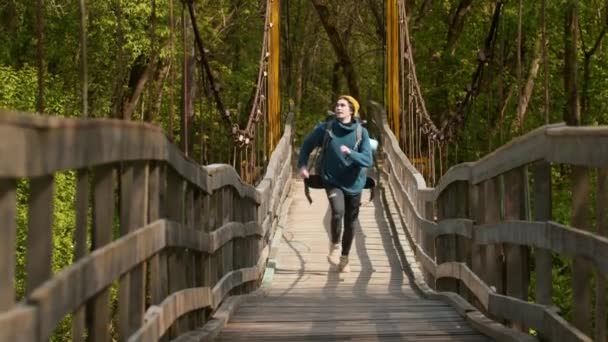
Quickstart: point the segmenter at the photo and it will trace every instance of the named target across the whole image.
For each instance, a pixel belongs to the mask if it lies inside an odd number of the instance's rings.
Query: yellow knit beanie
[[[358,117],[359,115],[359,110],[360,106],[358,102],[354,97],[347,95],[343,95],[338,98],[343,99],[344,99],[348,101],[353,107],[354,109],[353,116]]]

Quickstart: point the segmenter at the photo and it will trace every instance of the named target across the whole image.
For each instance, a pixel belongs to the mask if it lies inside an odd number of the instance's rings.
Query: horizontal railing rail
[[[278,208],[287,195],[291,178],[292,138],[292,113],[288,117],[283,136],[270,158],[266,174],[257,187],[245,184],[231,166],[223,165],[200,166],[183,155],[158,127],[147,124],[116,120],[79,120],[0,111],[0,217],[2,236],[0,240],[0,341],[46,341],[65,318],[71,316],[73,341],[82,340],[88,335],[90,340],[155,340],[163,336],[174,337],[204,325],[210,314],[230,295],[248,293],[259,286],[278,217]],[[55,174],[68,171],[76,174],[75,187],[73,241],[73,263],[53,273],[52,254],[61,253],[53,244],[54,228]],[[16,283],[17,273],[16,264],[18,228],[25,233],[24,293],[18,297]],[[18,227],[18,197],[26,197],[27,227]],[[19,185],[27,182],[27,192]]]
[[[608,256],[606,185],[608,162],[608,127],[568,127],[560,124],[545,126],[514,140],[478,161],[454,166],[443,175],[435,188],[428,188],[423,178],[400,149],[397,139],[391,131],[381,108],[375,104],[375,117],[379,124],[385,179],[398,207],[410,243],[423,270],[425,282],[433,291],[457,293],[492,319],[527,334],[531,328],[543,339],[576,341],[605,340],[606,335]],[[552,216],[552,167],[569,166],[580,184],[573,188],[573,217],[570,225],[555,223]],[[572,321],[568,321],[559,313],[552,300],[552,253],[569,259],[573,265],[571,281],[573,292],[571,299]],[[591,231],[589,222],[590,192],[578,193],[590,188],[590,168],[598,168],[594,181],[597,187],[596,231]],[[536,282],[533,291],[536,302],[530,300],[528,291],[532,277]],[[592,284],[595,285],[595,307],[592,307]],[[597,274],[596,281],[592,282],[592,272]],[[590,326],[595,316],[595,327]]]

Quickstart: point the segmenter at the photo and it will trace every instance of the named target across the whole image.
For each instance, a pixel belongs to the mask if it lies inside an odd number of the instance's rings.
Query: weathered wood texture
[[[303,194],[303,182],[295,182],[292,201],[282,233],[282,240],[277,253],[275,272],[269,287],[264,289],[265,296],[255,298],[240,306],[220,334],[220,340],[233,341],[245,340],[278,341],[378,340],[461,341],[485,341],[489,339],[472,328],[461,315],[448,304],[439,300],[423,299],[411,285],[408,276],[402,267],[409,267],[394,246],[396,232],[391,228],[379,196],[369,203],[369,192],[364,192],[360,215],[361,230],[357,231],[350,255],[351,273],[339,274],[327,258],[330,243],[329,232],[330,213],[325,191],[312,191],[313,202],[310,206]],[[199,336],[198,340],[207,340]]]
[[[265,177],[257,187],[243,183],[233,168],[227,165],[200,166],[185,157],[167,139],[162,131],[151,125],[113,120],[79,120],[37,116],[0,111],[0,155],[18,158],[0,160],[0,219],[3,239],[0,243],[0,321],[0,341],[18,340],[37,341],[47,340],[61,321],[69,314],[74,314],[72,333],[74,341],[84,340],[85,332],[92,341],[108,341],[114,333],[119,340],[154,340],[178,335],[203,324],[208,318],[203,309],[215,309],[233,291],[247,293],[258,286],[268,257],[268,239],[277,223],[277,207],[285,198],[291,177],[291,146],[291,114],[283,136],[271,157]],[[54,173],[66,170],[77,170],[77,194],[74,208],[76,217],[74,263],[53,275],[51,269],[54,186]],[[22,303],[15,303],[15,285],[16,184],[19,178],[29,179],[26,283],[26,297]],[[111,324],[110,288],[118,283],[117,318]],[[91,230],[87,217],[89,207],[92,213]],[[91,241],[90,251],[86,241]]]
[[[598,276],[596,291],[597,300],[606,303],[605,279],[608,274],[608,240],[605,236],[605,171],[600,171],[608,167],[608,127],[566,127],[562,125],[545,126],[514,140],[478,161],[454,166],[443,175],[435,188],[429,188],[422,177],[399,148],[397,141],[390,129],[382,109],[376,107],[376,117],[379,124],[385,175],[398,207],[410,242],[414,247],[419,262],[424,271],[432,274],[430,287],[457,292],[490,317],[519,328],[531,328],[550,340],[557,339],[588,341],[594,336],[601,340],[606,334],[606,305],[592,307],[591,273],[595,270]],[[558,253],[573,259],[573,322],[567,322],[551,308],[551,253]],[[570,226],[551,222],[551,164],[572,165],[573,218]],[[597,216],[598,230],[593,232],[590,226],[590,172],[600,167]],[[438,202],[438,222],[429,221],[420,203]],[[537,282],[536,293],[537,303],[528,302],[529,279],[532,272],[536,272]],[[467,298],[467,292],[458,287],[454,280],[458,280],[473,294],[473,298]],[[534,254],[536,270],[530,269],[531,250]],[[472,246],[456,243],[462,238],[470,239]],[[453,190],[460,183],[467,184],[458,191]],[[468,210],[458,209],[467,203],[471,206]],[[429,237],[435,240],[435,244],[428,243]],[[593,322],[593,309],[598,318]]]

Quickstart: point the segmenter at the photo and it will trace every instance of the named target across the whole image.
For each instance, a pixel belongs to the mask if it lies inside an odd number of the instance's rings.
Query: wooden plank
[[[591,266],[589,262],[583,258],[579,257],[574,257],[572,267],[572,296],[573,302],[572,311],[573,323],[578,329],[589,336],[593,336],[592,325],[592,296],[590,284],[591,276]],[[573,166],[571,182],[571,189],[573,196],[573,202],[572,225],[580,229],[589,230],[590,186],[589,174],[587,168],[579,166]]]
[[[506,296],[491,294],[490,296],[489,311],[493,316],[518,323],[521,327],[524,323],[526,326],[541,332],[545,336],[549,336],[553,330],[559,329],[565,332],[568,331],[569,333],[564,334],[564,340],[571,341],[579,339],[565,338],[566,336],[577,333],[574,328],[564,320],[560,324],[556,325],[546,323],[546,319],[548,312],[547,308],[541,305]]]
[[[185,220],[185,226],[192,230],[197,231],[194,221],[195,220],[194,215],[194,187],[190,184],[186,182],[185,193],[185,212],[184,216]],[[197,252],[189,249],[185,249],[186,262],[185,266],[186,270],[186,288],[193,288],[197,287],[195,280],[195,273],[197,269],[195,265],[196,263],[196,256]],[[195,328],[197,324],[196,320],[195,313],[189,313],[185,315],[184,319],[188,321],[188,330],[191,330]]]
[[[533,166],[534,192],[534,219],[537,221],[548,221],[552,219],[552,197],[551,174],[551,165],[545,162],[539,162]],[[540,248],[534,248],[536,280],[535,296],[537,303],[548,305],[552,305],[552,258],[551,254],[548,250]]]
[[[524,245],[517,245],[505,244],[505,285],[506,283],[505,293],[509,296],[527,301],[528,297],[529,271],[529,249]],[[504,193],[503,204],[504,220],[515,220],[526,219],[526,215],[525,204],[527,196],[525,192],[526,187],[524,183],[527,178],[524,174],[528,170],[525,168],[517,168],[504,174]],[[518,323],[512,326],[524,332],[525,328]]]
[[[114,170],[112,166],[103,166],[95,169],[93,180],[93,212],[92,239],[92,250],[98,249],[111,242],[115,208],[114,207]],[[91,317],[87,321],[87,327],[91,341],[106,341],[110,339],[109,325],[110,327],[109,289],[104,289],[89,302],[88,311],[87,316]]]
[[[39,335],[38,327],[38,320],[36,308],[32,306],[17,305],[10,310],[0,313],[0,341],[5,342],[11,342],[15,341],[22,342],[38,341],[42,340]]]
[[[480,211],[482,196],[481,192],[483,189],[481,185],[474,185],[470,184],[469,191],[469,214],[472,220],[479,222],[482,214]],[[471,243],[471,254],[469,267],[474,274],[482,279],[483,270],[484,247],[476,243],[474,238]],[[483,312],[487,312],[483,304],[477,298],[472,298],[471,304]]]
[[[30,294],[39,286],[51,277],[52,273],[51,264],[52,258],[53,236],[52,231],[54,200],[53,196],[54,192],[54,180],[52,175],[33,178],[30,181],[30,191],[28,205],[28,226],[27,245],[26,268],[26,296]]]
[[[608,274],[601,272],[597,273],[595,320],[595,341],[604,341],[608,340],[608,301],[607,297],[608,289]],[[597,234],[608,238],[608,168],[598,170],[597,216]]]
[[[169,327],[181,317],[187,313],[194,310],[204,308],[211,305],[211,293],[208,287],[194,288],[181,290],[172,294],[162,302],[160,306],[156,307],[148,313],[145,324],[128,340],[129,342],[144,341],[157,341],[166,332]]]
[[[437,271],[437,277],[448,276],[461,280],[462,282],[479,301],[483,307],[483,308],[487,310],[489,305],[489,296],[491,292],[490,288],[474,273],[468,267],[465,263],[450,262],[448,263],[444,263],[438,266]]]
[[[234,312],[239,305],[246,300],[248,296],[232,296],[227,298],[213,315],[213,319],[203,327],[178,337],[174,342],[203,341],[215,340],[229,320],[230,320]]]
[[[246,264],[245,258],[249,257],[248,252],[247,239],[243,238],[237,238],[232,240],[233,248],[232,269],[239,269],[244,268],[250,265]],[[245,210],[247,203],[236,196],[232,196],[232,205],[234,213],[234,220],[238,222],[243,222],[243,217],[246,215]],[[246,293],[245,287],[248,285],[244,285],[234,289],[232,292],[232,295],[238,295]]]
[[[152,257],[149,262],[150,272],[150,301],[152,305],[158,305],[168,296],[168,281],[167,256],[166,252],[162,251]],[[161,214],[164,206],[162,205],[164,197],[165,186],[164,165],[157,163],[150,164],[149,185],[148,183],[149,199],[148,222],[153,222],[161,218]]]
[[[203,219],[203,192],[199,189],[194,189],[194,193],[192,213],[193,217],[193,225],[194,229],[204,234]],[[205,253],[198,252],[194,252],[194,260],[192,272],[194,276],[193,287],[204,287],[203,280],[203,260]],[[204,310],[198,310],[195,315],[195,327],[201,326],[205,323],[206,319]]]
[[[481,258],[480,273],[476,274],[489,285],[494,287],[498,293],[504,293],[503,284],[503,278],[502,271],[503,267],[501,257],[502,250],[500,245],[490,245],[480,247],[479,252]],[[482,183],[478,189],[480,191],[479,198],[479,205],[478,209],[477,220],[480,224],[495,223],[500,220],[500,204],[498,184],[498,179],[493,179]]]
[[[120,196],[119,200],[120,206],[119,212],[120,222],[120,236],[123,237],[129,234],[130,226],[130,212],[131,192],[134,188],[133,183],[133,177],[134,169],[132,165],[124,163],[120,169],[120,184],[119,182]],[[127,339],[131,334],[129,325],[130,319],[130,291],[129,287],[130,279],[130,274],[124,274],[119,278],[118,301],[118,334],[122,340]]]
[[[202,199],[202,213],[205,217],[202,217],[202,228],[203,232],[209,234],[213,228],[214,222],[214,215],[211,207],[212,200],[211,202],[212,195],[205,193]],[[211,287],[215,284],[212,280],[212,254],[206,253],[202,255],[201,268],[202,281],[201,286],[206,287]],[[206,310],[205,315],[205,320],[208,320],[212,310]]]
[[[78,261],[88,253],[87,239],[88,225],[87,219],[89,203],[89,172],[86,170],[79,170],[77,173],[76,196],[75,202],[76,216],[76,226],[74,238],[75,245],[74,262]],[[75,311],[72,320],[72,341],[83,341],[85,337],[85,306],[82,306]]]
[[[166,200],[167,214],[167,218],[174,222],[183,223],[185,219],[184,214],[185,199],[184,188],[184,182],[172,168],[167,168],[167,196]],[[169,284],[169,294],[179,291],[186,288],[186,272],[185,263],[186,259],[184,250],[180,248],[172,248],[169,253],[168,258]],[[182,319],[173,325],[169,331],[169,336],[174,337],[188,330],[187,326]]]
[[[81,120],[65,118],[43,117],[0,110],[0,155],[13,155],[11,162],[0,163],[0,178],[40,177],[62,170],[73,170],[113,163],[143,160],[157,160],[167,162],[178,174],[189,182],[208,192],[227,186],[233,186],[241,197],[248,197],[259,203],[258,193],[254,187],[243,183],[234,168],[224,165],[218,165],[201,168],[199,164],[188,160],[180,150],[168,140],[163,130],[151,124],[120,120],[96,119]],[[103,148],[100,148],[99,141],[104,141]],[[67,150],[72,152],[68,154],[63,152]]]
[[[221,203],[221,218],[222,226],[232,221],[233,215],[232,196],[232,189],[229,187],[225,187],[220,190],[221,191],[221,195],[220,199]],[[219,252],[220,256],[220,278],[232,271],[232,262],[233,244],[232,239],[228,239],[228,241],[221,247]]]
[[[128,230],[130,234],[141,228],[146,224],[147,218],[147,206],[144,204],[148,202],[147,195],[147,186],[146,182],[147,174],[147,165],[143,162],[133,163],[133,177],[130,192],[127,197],[122,197],[128,199]],[[145,311],[146,281],[146,263],[141,263],[133,268],[129,275],[129,321],[128,336],[135,332],[142,324]],[[138,245],[133,248],[141,248]]]
[[[17,212],[16,193],[17,184],[15,180],[5,179],[0,179],[0,234],[3,238],[0,241],[0,313],[9,309],[15,304],[15,285],[14,281],[15,275],[16,234],[17,226],[16,216]]]
[[[100,291],[111,285],[120,275],[127,274],[130,270],[143,262],[166,246],[166,230],[164,221],[160,221],[143,228],[93,252],[76,263],[64,269],[50,280],[39,287],[29,296],[29,300],[36,303],[40,317],[45,317],[39,329],[42,338],[50,337],[54,329],[65,316],[95,296]],[[141,246],[138,250],[132,246]]]
[[[579,341],[592,342],[591,338],[587,336],[559,315],[556,311],[551,310],[545,312],[545,321],[544,325],[546,328],[540,334],[548,337],[550,341]]]
[[[444,302],[423,300],[410,288],[408,276],[403,274],[402,267],[393,245],[391,229],[376,202],[362,205],[360,215],[362,219],[361,232],[357,234],[352,255],[353,266],[359,265],[361,270],[342,275],[330,269],[326,259],[328,242],[326,227],[323,216],[326,211],[327,201],[322,192],[313,192],[314,202],[311,206],[301,198],[296,198],[290,210],[290,218],[285,220],[282,234],[283,238],[277,258],[279,264],[286,262],[306,269],[289,273],[279,272],[274,274],[272,286],[261,301],[251,302],[240,308],[221,334],[222,340],[237,340],[246,338],[264,340],[296,340],[306,334],[310,340],[345,338],[364,340],[374,340],[379,335],[385,338],[389,336],[397,340],[411,337],[422,341],[432,330],[435,340],[462,340],[463,335],[455,336],[450,335],[462,329],[472,336],[479,337],[456,311]],[[236,275],[238,270],[229,275],[232,279],[224,278],[214,287],[217,299],[240,281],[246,280]],[[326,272],[307,272],[310,265],[325,265]],[[262,269],[265,258],[264,253],[258,260],[259,269]],[[386,273],[379,272],[376,264],[386,268]],[[323,326],[331,324],[335,329],[331,331]],[[255,273],[249,272],[249,279],[255,279]],[[245,329],[241,323],[252,322]],[[316,217],[312,219],[304,222],[304,217]]]
[[[608,238],[586,231],[552,222],[543,223],[524,221],[509,221],[501,223],[484,225],[475,228],[475,241],[480,244],[511,243],[532,246],[547,249],[567,256],[576,257],[582,257],[593,261],[600,271],[604,273],[608,273]]]
[[[449,185],[441,194],[437,202],[438,209],[437,212],[438,220],[443,220],[453,218],[461,218],[466,217],[466,200],[463,200],[462,191],[463,186],[462,182],[456,182]],[[436,242],[436,261],[439,266],[441,263],[459,261],[458,244],[455,235],[442,235],[437,237]],[[459,292],[459,280],[452,278],[437,278],[436,286],[438,291],[446,291]]]
[[[209,205],[209,225],[208,227],[210,232],[212,232],[221,226],[219,199],[219,193],[220,192],[216,191],[210,194]],[[219,266],[217,265],[219,253],[212,252],[209,256],[209,281],[211,286],[215,286],[215,285],[220,278],[218,275],[218,270]]]

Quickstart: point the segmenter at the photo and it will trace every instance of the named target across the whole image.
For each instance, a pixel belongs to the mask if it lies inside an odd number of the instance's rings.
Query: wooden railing
[[[555,341],[606,341],[606,278],[608,274],[608,197],[608,127],[569,127],[561,125],[545,126],[515,140],[476,162],[457,165],[444,174],[435,188],[428,188],[423,178],[400,149],[381,109],[376,106],[376,118],[379,127],[385,178],[398,210],[410,245],[422,270],[424,281],[419,285],[425,293],[455,293],[468,302],[464,311],[478,310],[508,328],[510,332],[488,329],[497,339],[532,339],[527,333],[532,329],[543,339]],[[552,166],[569,165],[579,182],[573,191],[573,209],[571,227],[552,221]],[[572,322],[566,321],[552,304],[552,252],[572,259]],[[597,197],[596,220],[598,229],[592,233],[588,211],[592,205],[589,196],[591,168],[597,168]],[[529,300],[528,291],[532,273],[536,280],[534,292],[535,303]],[[595,307],[592,307],[592,284],[596,284]],[[596,280],[592,283],[592,270]],[[591,324],[594,316],[595,329]]]
[[[120,340],[139,341],[157,341],[161,336],[174,337],[208,322],[210,311],[217,308],[228,295],[247,293],[259,285],[268,255],[269,245],[277,220],[277,209],[287,194],[291,177],[291,114],[288,118],[284,134],[271,157],[265,177],[256,188],[242,183],[234,169],[225,165],[200,166],[184,157],[159,128],[152,125],[114,120],[75,120],[0,111],[0,341],[40,341],[48,339],[62,319],[72,314],[72,340],[108,341],[112,335]],[[53,249],[53,230],[54,174],[66,170],[77,170],[74,241],[74,263],[53,275],[51,264]],[[21,179],[29,180],[27,244],[24,299],[16,301],[15,278],[17,183]],[[111,287],[118,282],[117,314],[112,316]]]

